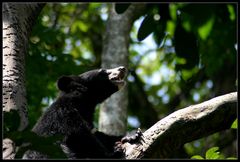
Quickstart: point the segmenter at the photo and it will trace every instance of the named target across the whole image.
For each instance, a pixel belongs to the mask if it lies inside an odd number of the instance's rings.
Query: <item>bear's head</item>
[[[98,69],[89,71],[82,74],[78,76],[64,76],[60,77],[57,83],[57,85],[59,89],[65,95],[73,96],[78,96],[82,99],[86,99],[94,104],[100,103],[106,99],[114,93],[121,89],[125,83],[124,78],[126,74],[126,68],[122,66],[119,67],[111,69]]]

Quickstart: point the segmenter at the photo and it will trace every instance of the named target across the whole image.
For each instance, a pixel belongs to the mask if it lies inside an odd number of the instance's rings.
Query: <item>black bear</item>
[[[64,135],[64,138],[61,142],[61,147],[70,159],[87,158],[116,158],[121,156],[114,146],[116,142],[121,140],[122,137],[110,136],[98,131],[94,131],[93,122],[93,117],[96,105],[102,102],[120,89],[125,83],[124,78],[126,74],[126,68],[122,66],[112,69],[99,69],[86,72],[78,76],[70,75],[72,76],[63,76],[57,81],[57,86],[60,91],[60,94],[56,100],[45,112],[38,121],[32,130],[40,136],[50,136],[58,134]],[[30,155],[25,155],[26,159],[31,158],[37,159]]]

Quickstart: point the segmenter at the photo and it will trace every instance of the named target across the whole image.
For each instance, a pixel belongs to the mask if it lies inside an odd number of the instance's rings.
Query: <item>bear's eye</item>
[[[75,96],[79,96],[81,93],[77,90],[73,91],[73,92]]]
[[[99,69],[99,73],[106,73],[106,70],[104,69]]]

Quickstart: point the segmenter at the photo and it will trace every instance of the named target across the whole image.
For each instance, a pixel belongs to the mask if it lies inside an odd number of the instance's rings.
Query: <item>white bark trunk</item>
[[[28,124],[27,112],[26,107],[27,103],[26,98],[25,81],[24,83],[25,75],[25,59],[24,59],[28,43],[28,37],[30,33],[33,22],[35,18],[36,10],[39,14],[39,4],[32,4],[10,3],[3,3],[3,64],[3,111],[8,112],[12,110],[19,110],[19,112],[21,119],[19,130],[23,130]]]
[[[28,3],[30,4],[16,3],[3,3],[2,14],[3,12],[3,56],[2,54],[3,63],[3,112],[9,112],[12,110],[17,110],[19,114],[20,118],[20,125],[18,129],[20,131],[24,129],[28,124],[27,107],[25,83],[25,60],[24,58],[27,51],[28,37],[30,34],[33,23],[43,6],[43,4],[36,4]],[[7,138],[3,140],[3,159],[13,159],[15,156],[15,146],[13,140]]]
[[[123,14],[118,14],[115,12],[114,5],[111,6],[109,13],[109,19],[108,17],[106,32],[104,36],[104,41],[102,56],[102,68],[114,68],[119,66],[123,66],[128,68],[128,57],[129,37],[131,28],[135,19],[139,17],[144,8],[144,4],[134,4],[129,7]],[[125,134],[126,130],[127,107],[128,103],[127,85],[122,89],[113,95],[102,104],[100,109],[99,126],[99,130],[107,134],[114,135],[121,135]]]

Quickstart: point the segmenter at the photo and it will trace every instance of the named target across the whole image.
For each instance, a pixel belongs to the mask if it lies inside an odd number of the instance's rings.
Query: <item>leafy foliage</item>
[[[224,157],[221,153],[220,155],[219,148],[220,147],[213,147],[209,149],[208,149],[205,155],[205,158],[203,158],[203,157],[199,155],[195,155],[190,158],[193,159],[200,159],[198,160],[203,159],[216,159],[214,160],[219,159],[237,159],[233,157],[224,158]]]
[[[16,155],[16,158],[22,158],[23,154],[28,150],[31,150],[38,151],[49,156],[51,158],[57,158],[61,159],[62,158],[66,158],[66,157],[58,143],[63,137],[64,136],[59,135],[48,137],[41,137],[34,133],[29,130],[25,130],[27,131],[19,132],[10,132],[12,133],[7,135],[7,136],[14,140],[19,147],[18,151]]]
[[[230,128],[237,129],[238,125],[238,119],[236,119],[231,126],[232,127]]]
[[[66,158],[65,154],[63,153],[61,148],[57,144],[57,140],[58,141],[64,137],[61,135],[57,135],[50,137],[43,137],[39,136],[33,132],[32,132],[30,127],[27,127],[25,130],[21,131],[16,130],[19,126],[20,122],[20,118],[17,111],[11,111],[9,112],[4,112],[4,131],[3,138],[9,138],[15,142],[15,145],[19,148],[15,157],[16,159],[20,158],[21,159],[22,158],[24,153],[28,150],[33,150],[41,152],[46,154],[53,158]],[[52,144],[56,143],[55,145]],[[16,119],[14,120],[11,119]]]
[[[195,155],[190,158],[192,159],[200,159],[198,160],[204,159],[202,156],[198,155]]]
[[[3,120],[4,124],[3,127],[3,131],[6,132],[16,131],[18,129],[20,122],[20,117],[17,110],[12,110],[9,112],[5,112],[4,110],[3,114],[4,112],[3,117],[4,117]]]
[[[147,106],[141,102],[141,104],[133,103],[133,96],[130,100],[131,107],[137,107],[138,110],[132,108],[131,114],[135,114],[139,109],[144,113],[144,108],[148,107],[146,113],[152,109],[161,116],[163,116],[177,109],[196,102],[200,102],[208,98],[207,96],[213,96],[227,92],[236,91],[236,27],[236,19],[234,19],[236,12],[234,13],[236,5],[230,4],[172,4],[163,4],[151,4],[150,8],[144,17],[138,29],[137,36],[138,40],[143,42],[153,34],[154,39],[158,49],[155,53],[142,50],[132,50],[133,60],[137,57],[135,53],[138,52],[141,56],[135,65],[137,74],[141,80],[141,84],[136,85],[137,78],[133,75],[134,79],[132,86],[139,87],[143,86],[148,100],[153,106]],[[135,91],[135,97],[141,94],[141,88],[134,88],[130,88]],[[163,10],[168,11],[168,14],[159,14],[158,6],[162,6]],[[206,147],[201,140],[201,145],[194,148],[196,152],[201,151],[201,147]],[[148,116],[142,113],[139,116],[140,121],[144,121]],[[159,32],[155,32],[156,26],[165,26],[160,24],[166,23],[165,27],[159,28]],[[212,142],[219,141],[214,136],[208,138],[212,138]],[[154,21],[154,16],[160,16],[160,20]],[[136,101],[143,101],[143,99],[137,98]],[[143,122],[142,126],[150,127]],[[130,92],[132,97],[134,94]],[[190,144],[185,148],[190,147]],[[162,33],[166,33],[164,36]]]
[[[219,150],[219,147],[214,147],[210,148],[208,151],[207,149],[206,156],[205,154],[206,159],[218,159],[220,157],[219,154],[221,152],[217,151]]]
[[[170,17],[169,11],[168,4],[155,5],[153,4],[148,4],[146,5],[147,9],[147,14],[142,22],[140,27],[138,31],[138,41],[142,41],[143,40],[152,33],[154,34],[155,42],[156,40],[157,45],[160,45],[162,42],[165,35],[166,35],[165,32],[167,21]]]
[[[176,70],[191,69],[198,65],[199,61],[199,57],[197,44],[197,40],[195,34],[191,32],[189,32],[185,29],[182,26],[180,20],[178,20],[175,33],[174,36],[174,40],[176,55],[181,58],[183,58],[187,61],[183,63],[185,64],[177,64],[176,66]],[[184,40],[181,39],[184,38]]]
[[[155,28],[156,23],[155,22],[154,17],[153,19],[153,15],[147,15],[143,21],[139,29],[138,34],[138,40],[141,41],[147,37],[148,35],[152,33]]]

